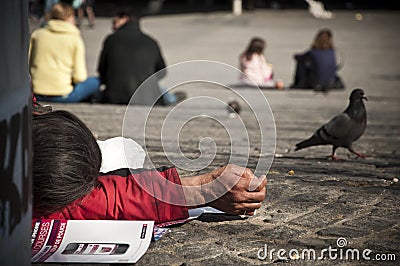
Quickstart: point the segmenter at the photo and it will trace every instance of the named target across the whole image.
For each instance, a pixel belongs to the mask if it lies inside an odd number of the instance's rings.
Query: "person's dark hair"
[[[101,151],[93,135],[87,126],[78,118],[74,115],[66,111],[54,111],[44,114],[33,116],[32,129],[33,157],[33,181],[34,211],[42,215],[49,214],[61,209],[76,200],[88,194],[98,183],[98,179],[101,162]]]
[[[248,60],[251,60],[252,56],[254,53],[258,54],[262,54],[265,48],[266,44],[266,43],[263,39],[258,37],[253,37],[255,38],[252,38],[247,48],[243,54]]]
[[[315,49],[327,50],[328,49],[333,49],[333,35],[330,29],[321,29],[317,34],[312,45],[312,48]]]
[[[127,17],[132,21],[133,20],[137,20],[139,17],[139,13],[138,13],[136,8],[128,6],[118,6],[114,11],[114,17],[122,18]]]

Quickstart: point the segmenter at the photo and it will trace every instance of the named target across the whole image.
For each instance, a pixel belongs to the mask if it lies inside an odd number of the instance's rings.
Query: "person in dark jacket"
[[[154,220],[157,225],[188,218],[188,208],[194,208],[208,205],[230,214],[241,214],[253,215],[256,209],[260,208],[266,194],[266,176],[256,177],[251,170],[235,165],[228,165],[202,175],[180,178],[176,169],[172,167],[156,169],[118,169],[105,173],[100,173],[100,168],[102,161],[102,153],[92,133],[81,120],[69,112],[58,110],[59,111],[42,112],[38,115],[34,115],[32,123],[33,171],[33,219],[109,220]],[[257,184],[256,189],[250,189],[250,184]]]
[[[113,19],[113,28],[114,32],[105,39],[100,57],[98,68],[99,75],[102,83],[106,85],[106,89],[103,93],[103,102],[118,104],[128,104],[132,96],[143,82],[153,74],[165,68],[165,63],[158,44],[155,40],[145,34],[141,31],[137,17],[131,15],[130,9],[122,9],[117,11]],[[165,76],[165,70],[158,73],[158,78],[152,78],[147,81],[144,88],[139,90],[132,101],[133,104],[151,105],[155,103],[162,93],[158,85],[158,80]],[[159,102],[166,104],[170,104],[176,101],[175,95],[167,93]]]
[[[295,57],[297,64],[294,84],[290,87],[295,88],[311,88],[317,90],[339,89],[344,88],[344,85],[337,74],[338,66],[337,67],[336,56],[333,41],[333,36],[331,30],[327,29],[322,29],[317,34],[310,50],[303,54],[295,55]]]

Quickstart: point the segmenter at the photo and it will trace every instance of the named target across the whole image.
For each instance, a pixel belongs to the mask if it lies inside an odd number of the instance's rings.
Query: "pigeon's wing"
[[[312,146],[331,144],[335,146],[344,146],[348,145],[347,137],[350,130],[353,122],[349,116],[345,113],[341,113],[315,131],[313,135],[308,139],[296,144],[296,150],[298,150]]]
[[[346,139],[352,126],[353,122],[351,118],[345,113],[341,113],[324,125],[313,134],[316,135],[324,141],[324,142],[339,146],[347,142]]]

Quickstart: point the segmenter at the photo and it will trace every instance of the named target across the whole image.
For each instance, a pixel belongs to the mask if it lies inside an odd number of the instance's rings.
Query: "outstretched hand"
[[[215,208],[230,214],[243,215],[253,215],[256,209],[260,209],[262,201],[266,198],[266,188],[267,180],[264,174],[260,178],[256,177],[250,169],[230,164],[203,175],[186,178],[182,178],[182,184],[184,188],[186,200],[191,205],[197,207],[207,205]],[[194,193],[193,186],[200,186],[198,193]]]

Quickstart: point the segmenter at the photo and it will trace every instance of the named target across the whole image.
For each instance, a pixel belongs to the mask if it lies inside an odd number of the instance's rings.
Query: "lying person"
[[[32,129],[33,151],[33,192],[34,196],[33,213],[33,219],[45,218],[49,219],[126,220],[154,220],[157,226],[167,222],[180,220],[188,218],[188,209],[204,206],[210,206],[230,214],[242,214],[253,215],[256,209],[260,208],[266,194],[266,176],[256,177],[251,170],[235,165],[228,165],[202,175],[180,178],[175,168],[145,169],[120,169],[106,173],[99,173],[102,160],[101,152],[97,142],[91,132],[81,120],[67,111],[54,111],[34,116]],[[255,185],[256,189],[249,191],[250,184]]]

